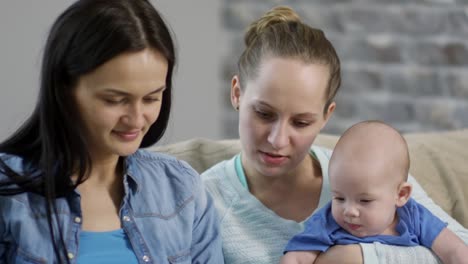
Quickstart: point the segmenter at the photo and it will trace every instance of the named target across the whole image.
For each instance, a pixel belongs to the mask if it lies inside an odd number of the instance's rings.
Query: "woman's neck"
[[[98,159],[92,158],[92,162],[91,167],[87,169],[85,176],[85,181],[78,185],[78,189],[81,193],[81,191],[89,188],[96,189],[105,189],[110,190],[121,189],[118,186],[122,185],[123,167],[123,160],[118,156],[114,156],[116,157],[105,159]],[[73,174],[72,179],[75,183],[78,179],[78,174]]]
[[[123,170],[123,161],[119,156],[106,159],[94,159],[92,162],[92,167],[89,172],[87,181],[93,182],[94,184],[101,185],[108,185],[113,183],[116,179],[120,179],[120,176],[122,176]]]
[[[77,188],[81,195],[81,205],[83,220],[82,226],[83,230],[94,231],[107,231],[120,228],[119,210],[124,196],[123,171],[123,159],[116,159],[115,161],[101,162],[94,163],[87,180],[78,186]]]
[[[244,169],[250,192],[255,195],[257,193],[259,194],[271,191],[279,195],[282,193],[289,193],[293,190],[314,178],[322,174],[317,175],[311,156],[307,155],[304,159],[294,170],[290,171],[283,175],[275,176],[268,176],[262,175],[254,169],[249,169],[248,165],[245,169]]]
[[[267,207],[283,218],[294,220],[300,222],[307,218],[317,208],[320,197],[322,184],[322,176],[320,164],[316,161],[308,154],[295,170],[285,175],[274,177],[268,177],[263,175],[248,173],[246,169],[246,176],[251,194],[253,195]]]

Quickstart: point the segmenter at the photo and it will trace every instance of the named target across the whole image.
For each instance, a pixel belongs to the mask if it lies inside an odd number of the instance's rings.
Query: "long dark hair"
[[[170,31],[161,16],[148,0],[82,0],[74,3],[58,17],[51,28],[43,54],[39,96],[35,109],[27,121],[12,135],[0,145],[0,152],[17,156],[22,158],[25,170],[20,173],[14,171],[0,158],[0,174],[7,175],[7,181],[0,182],[0,195],[10,195],[26,192],[38,193],[46,197],[49,226],[55,250],[59,261],[64,256],[59,252],[52,225],[52,215],[56,214],[54,198],[66,196],[85,180],[92,163],[82,132],[76,107],[72,98],[72,92],[80,76],[91,72],[101,65],[120,54],[128,52],[136,52],[148,48],[161,52],[168,62],[168,70],[160,115],[144,137],[140,147],[148,147],[157,142],[165,132],[170,114],[171,102],[172,74],[176,61],[174,45]],[[78,174],[76,183],[71,180],[72,174]],[[60,233],[60,239],[63,246],[63,239]]]

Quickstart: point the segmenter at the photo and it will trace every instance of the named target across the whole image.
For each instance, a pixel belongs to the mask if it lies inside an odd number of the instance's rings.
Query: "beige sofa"
[[[464,226],[468,228],[468,129],[464,130],[432,133],[410,133],[405,135],[410,150],[411,162],[411,173],[423,187],[432,199]],[[197,138],[173,144],[150,148],[153,150],[168,153],[188,162],[200,173],[219,161],[230,158],[240,151],[238,139],[228,140],[212,140]],[[338,136],[326,135],[322,134],[317,137],[315,144],[332,148],[337,140]]]

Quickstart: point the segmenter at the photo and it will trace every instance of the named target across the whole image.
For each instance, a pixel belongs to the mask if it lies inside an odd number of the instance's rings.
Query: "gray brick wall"
[[[402,132],[433,131],[449,130],[468,127],[468,0],[287,0],[283,1],[263,0],[224,0],[222,15],[222,20],[231,46],[225,49],[230,51],[223,57],[224,70],[221,78],[225,84],[223,97],[226,106],[224,114],[224,133],[227,138],[238,137],[237,114],[230,106],[228,88],[232,74],[236,73],[236,61],[243,47],[242,40],[244,29],[248,24],[273,6],[283,4],[293,7],[307,24],[323,29],[334,45],[342,61],[342,85],[337,100],[336,112],[324,130],[328,133],[339,134],[352,124],[364,119],[379,119],[389,123]]]

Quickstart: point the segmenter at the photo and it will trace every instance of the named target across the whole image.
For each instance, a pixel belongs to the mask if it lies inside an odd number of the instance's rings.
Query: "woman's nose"
[[[288,145],[289,143],[289,137],[287,129],[287,126],[278,121],[272,127],[268,137],[268,142],[276,149],[280,149]]]
[[[134,128],[139,128],[143,126],[144,124],[143,106],[139,103],[135,103],[128,108],[126,113],[123,118],[122,118],[126,125],[130,126]]]

